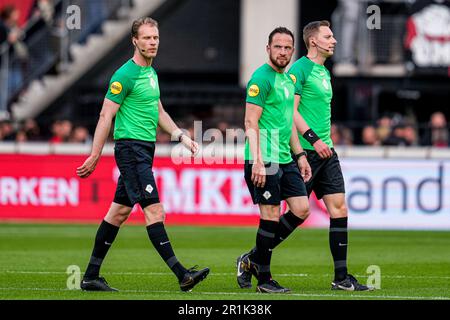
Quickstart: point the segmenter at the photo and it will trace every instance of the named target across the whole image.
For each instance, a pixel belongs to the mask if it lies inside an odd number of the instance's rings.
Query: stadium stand
[[[159,75],[163,102],[174,118],[188,130],[194,120],[201,120],[204,130],[217,127],[220,122],[225,122],[225,127],[242,128],[245,73],[247,63],[260,63],[247,54],[241,40],[246,39],[252,49],[256,44],[255,29],[250,28],[255,10],[248,1],[216,1],[213,5],[199,0],[132,1],[117,0],[71,1],[71,5],[79,6],[82,17],[82,29],[67,30],[65,19],[75,13],[66,13],[69,3],[61,0],[20,2],[17,7],[19,14],[17,24],[21,29],[27,60],[23,62],[4,42],[2,53],[0,115],[7,132],[12,125],[13,132],[1,134],[1,140],[45,141],[51,138],[53,123],[70,118],[73,126],[84,127],[92,135],[107,83],[112,72],[130,55],[129,24],[136,16],[151,15],[161,22],[162,41],[159,55],[155,63]],[[331,20],[338,44],[335,55],[328,65],[334,75],[333,134],[335,145],[363,145],[448,146],[450,110],[445,104],[449,99],[448,61],[437,53],[436,46],[448,46],[446,36],[435,31],[437,40],[427,42],[424,33],[423,19],[435,18],[433,27],[438,30],[441,16],[430,9],[437,7],[444,16],[449,9],[445,2],[435,4],[431,1],[366,1],[352,0],[332,1],[318,0],[320,6],[316,8],[306,1],[285,1],[284,6],[290,7],[297,38],[296,45],[299,57],[306,51],[299,35],[304,22],[320,17]],[[34,120],[38,126],[39,135],[23,132],[24,123]],[[417,45],[429,53],[418,62],[414,60]],[[259,15],[265,15],[264,10],[270,11],[271,3],[267,1],[258,3]],[[262,30],[271,26],[274,17],[266,21],[252,21]],[[370,20],[376,13],[373,4],[381,10],[381,20]],[[160,133],[157,138],[161,142],[169,142],[167,135]],[[2,0],[0,9],[13,2]],[[439,128],[430,122],[433,117]]]

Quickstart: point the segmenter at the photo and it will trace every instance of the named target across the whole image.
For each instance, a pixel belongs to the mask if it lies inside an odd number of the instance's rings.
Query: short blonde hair
[[[322,21],[314,21],[309,23],[304,27],[303,32],[303,39],[306,45],[307,49],[309,49],[309,39],[313,36],[318,32],[319,32],[319,28],[323,26],[328,27],[331,25],[329,21],[325,20],[320,20]]]
[[[145,24],[148,24],[157,28],[158,28],[158,22],[155,20],[149,17],[142,17],[144,18],[140,18],[134,21],[133,22],[131,30],[131,36],[134,38],[138,38],[138,32],[140,27]]]

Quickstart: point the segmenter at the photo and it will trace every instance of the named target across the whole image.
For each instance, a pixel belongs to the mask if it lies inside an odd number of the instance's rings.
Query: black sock
[[[302,219],[298,217],[290,211],[288,211],[280,217],[280,221],[279,222],[278,227],[273,243],[273,248],[274,248],[288,237],[298,226],[302,224],[305,220]]]
[[[103,220],[100,225],[97,232],[91,258],[84,276],[87,279],[93,279],[98,277],[101,265],[111,245],[115,239],[118,232],[119,231],[119,227],[113,225]]]
[[[344,279],[347,275],[347,256],[348,234],[347,227],[348,217],[331,219],[330,217],[329,243],[334,262],[335,276],[335,280],[339,281]]]
[[[177,259],[174,253],[164,226],[163,222],[157,222],[146,227],[148,235],[153,245],[160,255],[161,257],[177,277],[180,282],[187,271],[183,266]]]
[[[278,221],[273,221],[260,219],[259,227],[256,238],[256,250],[251,254],[250,259],[257,265],[258,271],[258,284],[264,283],[271,279],[270,264],[272,254],[273,240],[275,236],[275,233],[278,227]]]

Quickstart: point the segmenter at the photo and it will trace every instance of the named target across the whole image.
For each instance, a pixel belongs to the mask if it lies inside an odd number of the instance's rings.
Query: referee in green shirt
[[[311,171],[303,151],[300,145],[293,120],[294,102],[294,86],[293,82],[285,70],[291,59],[294,49],[294,37],[291,31],[283,27],[275,28],[270,34],[266,50],[269,57],[268,62],[254,72],[247,86],[247,92],[245,116],[246,139],[245,154],[245,179],[254,203],[259,205],[260,213],[260,221],[256,239],[256,247],[249,252],[243,254],[237,258],[237,283],[242,288],[250,288],[252,274],[258,279],[256,290],[262,293],[287,293],[291,290],[284,287],[272,278],[270,268],[272,250],[292,233],[309,216],[309,208],[307,194],[303,179],[307,182],[311,175]],[[291,210],[280,216],[280,200],[286,200]],[[295,162],[291,156],[291,150],[295,155]]]
[[[352,275],[347,273],[347,256],[348,238],[347,225],[348,215],[345,200],[345,194],[344,181],[338,157],[333,147],[330,131],[331,125],[331,110],[332,90],[330,73],[324,65],[326,59],[332,56],[337,42],[333,35],[328,20],[310,22],[303,28],[303,38],[308,50],[307,55],[300,58],[291,66],[289,73],[295,83],[295,100],[294,121],[299,133],[299,137],[302,147],[307,151],[307,158],[313,173],[311,180],[306,183],[308,194],[314,191],[318,199],[323,199],[330,216],[329,243],[334,262],[334,279],[331,284],[332,290],[364,291],[373,289],[359,283]]]
[[[177,277],[182,291],[189,291],[209,274],[208,267],[201,270],[186,269],[176,258],[164,227],[165,213],[159,199],[157,188],[152,170],[153,159],[155,150],[156,130],[158,125],[165,131],[185,146],[194,154],[198,151],[198,144],[183,134],[163,108],[161,101],[157,74],[151,65],[157,54],[159,43],[159,31],[157,22],[150,18],[142,18],[132,22],[131,39],[135,48],[133,57],[118,69],[112,77],[102,108],[94,137],[91,154],[77,170],[77,175],[82,178],[86,178],[94,171],[111,128],[112,120],[115,116],[114,138],[115,142],[114,155],[120,174],[114,199],[97,232],[93,250],[87,269],[80,285],[84,291],[118,291],[109,286],[105,279],[99,275],[101,265],[121,226],[129,216],[135,204],[139,204],[144,212],[149,239],[164,261]]]

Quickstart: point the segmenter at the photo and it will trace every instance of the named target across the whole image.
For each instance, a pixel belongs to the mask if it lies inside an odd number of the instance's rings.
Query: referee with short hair
[[[307,181],[311,176],[311,170],[299,142],[293,121],[294,103],[294,84],[285,70],[291,59],[294,49],[294,36],[288,28],[278,27],[269,34],[266,50],[268,54],[268,61],[254,72],[247,86],[245,118],[246,136],[244,176],[254,204],[258,204],[260,212],[260,220],[256,238],[256,246],[249,252],[240,255],[237,259],[237,283],[242,288],[251,288],[252,273],[257,278],[258,282],[256,290],[261,293],[290,293],[290,289],[282,286],[272,278],[270,267],[271,262],[272,250],[292,233],[309,216],[309,208],[307,194],[303,179]],[[280,203],[283,199],[289,204],[290,210],[280,217]],[[291,149],[297,157],[294,161],[291,157]]]
[[[115,142],[114,155],[120,174],[114,199],[97,232],[92,255],[80,286],[85,291],[118,291],[109,286],[105,279],[99,275],[101,265],[121,226],[129,216],[135,204],[139,204],[144,212],[149,239],[162,258],[178,279],[181,291],[189,291],[209,274],[208,267],[198,271],[193,268],[187,270],[176,258],[164,226],[165,213],[160,201],[152,169],[156,137],[156,130],[158,125],[190,150],[194,155],[198,150],[198,145],[182,132],[163,108],[161,101],[157,74],[151,65],[157,54],[159,43],[159,32],[157,22],[150,18],[142,18],[132,22],[131,39],[135,48],[133,57],[118,69],[112,77],[102,108],[94,137],[91,154],[77,170],[77,175],[82,178],[86,178],[94,171],[111,128],[112,120],[115,116],[114,138]]]
[[[295,83],[295,96],[294,119],[302,147],[307,151],[307,159],[311,167],[313,176],[306,184],[309,196],[313,190],[318,199],[323,199],[330,216],[329,243],[334,262],[334,279],[331,284],[331,289],[335,290],[358,291],[365,291],[373,289],[359,283],[356,278],[347,272],[347,258],[348,236],[347,226],[348,218],[347,208],[345,202],[345,194],[344,181],[338,157],[333,147],[333,143],[331,139],[331,108],[332,90],[330,73],[324,65],[326,59],[332,56],[337,42],[333,35],[328,20],[310,22],[303,30],[303,38],[308,51],[306,55],[296,61],[291,67],[289,72]]]

